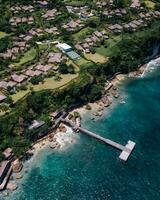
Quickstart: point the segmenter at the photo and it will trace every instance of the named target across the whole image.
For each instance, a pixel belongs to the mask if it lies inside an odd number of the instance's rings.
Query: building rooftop
[[[15,74],[11,75],[12,80],[18,83],[22,83],[25,79],[26,81],[27,76],[22,74],[20,75]]]
[[[47,72],[52,69],[52,66],[48,65],[42,65],[40,64],[36,66],[36,69],[43,72]]]
[[[25,70],[24,74],[30,77],[33,77],[35,74],[33,70],[30,69],[26,71]]]
[[[60,63],[61,62],[62,54],[63,53],[54,53],[50,52],[48,55],[49,61],[48,59],[48,63]]]
[[[42,6],[47,6],[48,4],[48,2],[43,0],[42,1],[38,1],[36,2]]]
[[[7,84],[7,87],[11,87],[11,88],[15,86],[16,86],[17,83],[13,81],[9,81]]]
[[[8,148],[3,151],[3,155],[4,155],[6,159],[13,155],[13,151],[12,148]]]
[[[8,97],[2,94],[0,94],[0,102],[4,101],[4,100]]]
[[[33,120],[31,125],[29,126],[29,130],[36,129],[44,125],[46,123],[43,121],[37,120]]]
[[[7,87],[7,82],[5,81],[0,81],[0,88],[6,89]]]
[[[58,48],[65,51],[71,49],[72,49],[72,47],[65,43],[59,43],[57,46]]]

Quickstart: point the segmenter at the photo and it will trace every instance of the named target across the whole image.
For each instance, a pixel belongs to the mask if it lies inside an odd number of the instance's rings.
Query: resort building
[[[10,9],[10,11],[14,13],[15,14],[22,12],[33,12],[34,11],[34,7],[31,5],[25,6],[22,5],[18,6],[12,6]]]
[[[58,48],[70,58],[73,60],[79,59],[80,57],[80,55],[76,53],[76,52],[72,50],[72,47],[65,43],[59,43],[57,46]]]
[[[61,62],[62,60],[62,53],[56,53],[50,52],[48,55],[48,63],[52,63],[57,64]]]
[[[14,75],[11,75],[12,80],[17,83],[20,84],[24,82],[27,78],[27,76],[22,74],[18,75],[16,74],[12,74]]]
[[[48,6],[48,2],[44,0],[40,1],[37,1],[38,4],[42,7],[46,8]]]
[[[85,26],[83,22],[79,19],[75,20],[72,20],[66,24],[65,23],[62,27],[68,31],[72,31],[71,32],[76,30],[79,29],[83,28]]]
[[[33,24],[34,20],[35,19],[31,16],[27,16],[29,17],[13,17],[10,19],[10,23],[12,26],[16,26],[20,24],[20,23],[24,23]]]
[[[39,76],[43,73],[42,72],[38,70],[34,71],[32,69],[28,69],[28,70],[24,72],[24,76],[25,75],[29,77]]]
[[[57,111],[50,113],[51,120],[53,121],[57,118],[61,116],[62,112],[63,111]]]
[[[31,130],[36,129],[41,127],[46,123],[43,121],[37,120],[33,120],[32,124],[30,125],[28,129]]]
[[[60,43],[56,46],[64,53],[66,53],[72,50],[72,47],[65,43]]]
[[[44,29],[45,32],[49,34],[59,35],[60,34],[57,28],[58,27],[51,27],[53,28],[48,28]]]
[[[42,19],[43,18],[48,21],[54,19],[56,15],[61,14],[57,12],[57,9],[53,9],[51,10],[47,10],[47,12],[46,13],[42,15]]]
[[[88,36],[84,41],[76,43],[75,46],[75,48],[79,50],[83,50],[85,54],[86,53],[90,53],[91,52],[91,48],[96,46],[97,44],[95,43],[102,41],[102,40],[106,40],[109,39],[108,35],[107,35],[105,30],[101,30],[103,31],[96,31],[91,34],[93,35]]]
[[[0,89],[7,89],[7,82],[2,80],[1,82],[0,80]]]
[[[45,74],[52,69],[52,66],[48,65],[42,65],[40,64],[35,67],[38,71],[40,71]]]
[[[104,16],[109,18],[117,16],[118,17],[122,17],[127,14],[127,13],[126,9],[115,9],[117,10],[107,11],[109,10],[104,10],[102,13]]]
[[[10,88],[8,87],[13,88],[17,85],[17,83],[13,81],[9,81],[7,84],[7,88]]]
[[[13,158],[14,155],[13,152],[12,148],[8,148],[3,151],[3,155],[5,156],[5,159],[11,160],[9,159]]]
[[[140,1],[138,0],[132,0],[131,6],[129,7],[134,8],[139,8],[140,6]]]
[[[94,13],[93,15],[91,8],[90,10],[89,6],[85,6],[87,5],[83,6],[66,6],[67,9],[69,13],[72,13],[78,15],[80,19],[85,20],[90,17],[94,16]]]
[[[7,97],[4,95],[0,93],[0,103],[4,101]]]

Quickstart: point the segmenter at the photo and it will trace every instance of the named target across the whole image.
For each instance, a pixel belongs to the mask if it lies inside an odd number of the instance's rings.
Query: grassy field
[[[76,61],[75,60],[75,64],[79,66],[80,67],[85,65],[90,64],[90,61],[87,60],[81,57],[81,58]]]
[[[40,50],[44,50],[48,49],[48,45],[46,44],[40,44],[38,45],[39,49]]]
[[[52,44],[50,50],[54,52],[60,52],[60,51],[56,46]]]
[[[151,9],[154,9],[155,5],[156,4],[152,1],[149,0],[145,1],[146,6]]]
[[[102,56],[107,57],[110,55],[109,49],[104,47],[105,46],[101,46],[101,47],[96,48],[96,53],[102,55]]]
[[[54,77],[50,78],[46,78],[44,82],[45,83],[41,83],[37,85],[33,86],[34,90],[34,91],[38,91],[48,89],[52,89],[50,90],[54,89],[59,88],[69,83],[69,82],[79,76],[77,75],[79,74],[67,74],[65,75],[61,75],[62,80],[58,81],[53,79],[55,78]]]
[[[28,84],[27,90],[21,90],[15,94],[11,95],[12,99],[13,99],[14,103],[21,99],[28,94],[29,94],[30,91],[30,87],[33,87],[33,90],[36,91],[44,90],[48,89],[52,90],[53,89],[59,88],[64,86],[74,79],[78,77],[78,74],[69,74],[65,75],[61,75],[61,78],[63,78],[59,81],[54,80],[54,77],[50,78],[46,78],[44,82],[45,83],[40,83],[37,85]]]
[[[116,49],[116,45],[122,38],[122,36],[119,36],[115,37],[113,39],[109,39],[106,43],[106,47],[103,46],[96,48],[96,53],[97,53],[105,57],[108,57],[113,54],[114,50]]]
[[[24,54],[24,55],[20,60],[18,63],[14,63],[15,67],[18,67],[30,61],[31,61],[36,58],[37,52],[35,48],[31,48],[30,50],[25,53]]]
[[[79,71],[79,66],[71,60],[68,60],[67,63],[68,67],[71,63],[73,65],[76,73],[80,72]]]
[[[28,89],[26,90],[22,90],[18,92],[15,94],[11,95],[11,97],[14,103],[21,99],[22,98],[30,92],[30,90]]]
[[[80,0],[69,0],[65,1],[66,6],[67,5],[76,6],[80,6],[85,5],[85,2],[83,2]]]
[[[0,31],[0,39],[5,38],[3,37],[7,36],[7,33],[3,32]]]
[[[85,28],[84,28],[78,32],[73,35],[73,37],[75,41],[79,41],[85,38],[86,38],[87,34],[91,34],[93,31],[94,30],[88,27],[87,27]]]
[[[100,54],[96,53],[95,54],[89,53],[91,54],[85,54],[85,56],[87,59],[92,61],[96,63],[105,63],[107,60],[106,56],[104,56]]]
[[[56,47],[54,44],[49,44],[51,45],[45,44],[38,44],[38,47],[40,51],[46,50],[55,52],[59,52],[59,49],[57,48]]]
[[[121,35],[111,38],[105,42],[105,46],[101,46],[97,48],[96,49],[96,53],[97,53],[105,57],[111,57],[109,56],[114,55],[115,52],[120,51],[117,47],[117,45],[120,41],[125,40],[130,39],[131,35],[127,33],[125,34]],[[134,35],[138,37],[142,37],[143,38],[146,34],[146,30],[142,30],[144,31],[139,31],[134,33]],[[159,28],[159,22],[154,22],[156,23],[152,23],[154,24],[150,26],[152,26],[152,30]]]

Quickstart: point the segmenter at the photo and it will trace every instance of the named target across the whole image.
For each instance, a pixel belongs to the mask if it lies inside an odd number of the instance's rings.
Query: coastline
[[[64,133],[71,131],[73,132],[71,128],[65,125],[64,126],[66,127],[66,131],[60,131],[59,128],[43,138],[37,141],[33,144],[32,145],[30,149],[26,152],[26,154],[28,153],[32,155],[32,157],[37,155],[39,152],[45,148],[50,145],[49,137],[51,136],[52,137],[57,139],[56,135],[57,136],[60,133],[66,134]],[[129,74],[119,74],[114,77],[110,82],[115,88],[118,84],[120,84],[128,78],[133,77],[137,77],[141,75],[144,71],[147,65],[148,64],[145,64],[141,66],[140,67],[137,71],[128,73]],[[92,112],[98,109],[99,108],[99,104],[101,100],[102,99],[100,99],[95,102],[91,103],[87,103],[91,106],[91,110],[87,110],[86,107],[86,105],[80,106],[82,107],[77,108],[69,113],[78,112],[82,118],[86,113],[88,111],[92,111]],[[110,91],[111,87],[110,89],[107,91]]]
[[[62,131],[58,128],[48,135],[32,144],[31,146],[25,154],[21,159],[24,167],[24,169],[26,164],[28,167],[28,161],[29,163],[31,162],[36,158],[39,153],[47,148],[51,148],[53,147],[50,146],[53,140],[55,141],[53,142],[58,142],[61,144],[56,148],[54,148],[52,149],[55,150],[57,149],[61,151],[61,150],[65,150],[67,147],[65,149],[65,141],[67,144],[67,142],[64,138],[68,132],[74,134],[73,130],[69,127],[63,124],[63,125],[66,129],[63,131]],[[91,106],[91,110],[86,110],[86,105],[80,106],[82,107],[77,108],[69,113],[78,112],[82,118],[86,113],[88,111],[96,111],[99,107],[99,102],[100,100],[97,101],[89,104]],[[127,75],[121,74],[120,74],[110,81],[113,86],[115,86],[123,81],[127,78]],[[76,141],[71,139],[69,143],[73,143]],[[52,138],[52,141],[50,141],[50,138]],[[23,171],[19,173],[25,173]],[[77,134],[74,135],[77,136]]]
[[[123,142],[134,138],[137,142],[136,150],[133,154],[126,166],[124,163],[118,162],[116,158],[117,154],[114,150],[82,136],[77,143],[63,152],[59,151],[52,151],[52,149],[47,148],[40,152],[33,160],[27,162],[28,166],[26,175],[18,182],[19,188],[18,190],[10,194],[8,199],[15,200],[19,198],[29,199],[33,198],[44,199],[47,194],[51,194],[47,199],[59,199],[63,193],[67,199],[78,198],[91,198],[98,186],[98,194],[100,198],[105,199],[108,193],[108,186],[106,189],[106,185],[109,185],[109,193],[111,197],[115,190],[115,184],[124,186],[127,191],[121,198],[125,198],[125,195],[130,194],[130,199],[135,198],[140,199],[148,187],[148,184],[144,187],[144,174],[145,176],[145,183],[153,183],[154,187],[158,189],[157,182],[158,179],[154,179],[154,176],[150,178],[150,173],[153,172],[153,166],[157,156],[158,156],[157,146],[159,146],[158,133],[159,129],[157,129],[156,138],[153,140],[153,135],[149,127],[153,127],[152,131],[157,123],[158,113],[151,126],[146,126],[149,116],[149,120],[153,119],[151,114],[147,115],[143,121],[139,124],[139,109],[141,109],[141,114],[146,112],[145,106],[149,103],[145,101],[146,94],[150,95],[150,90],[148,90],[144,93],[138,94],[139,88],[140,90],[145,83],[148,89],[154,86],[154,73],[152,74],[153,80],[151,84],[147,84],[148,72],[146,78],[130,78],[119,86],[122,95],[130,95],[133,91],[133,99],[137,97],[138,102],[132,102],[132,99],[126,98],[127,102],[126,106],[118,104],[110,116],[110,110],[112,112],[112,108],[109,110],[109,117],[105,115],[101,121],[101,119],[94,123],[88,118],[88,114],[83,118],[88,121],[81,125],[99,133],[116,141]],[[66,187],[72,182],[74,186],[79,184],[79,187],[75,189],[82,196],[69,194],[73,187]],[[158,76],[158,80],[156,86],[157,94],[159,97],[158,84],[160,80]],[[88,192],[88,185],[93,189],[89,195]],[[122,190],[120,188],[114,197],[116,198]],[[147,148],[152,140],[151,151]],[[158,162],[154,171],[155,175],[158,169]],[[153,93],[153,96],[151,96],[152,104],[155,102]],[[143,190],[141,195],[139,193],[139,189],[141,186]],[[135,165],[137,170],[137,176],[135,179]],[[135,193],[127,193],[134,188]],[[145,169],[145,173],[140,172],[142,168]],[[149,141],[146,137],[147,133],[149,134]],[[103,182],[104,182],[103,186],[98,184]],[[156,105],[158,105],[158,98],[156,101]],[[151,160],[152,155],[156,156]],[[132,90],[133,85],[136,90]],[[141,143],[142,137],[143,135],[143,143]],[[146,160],[148,164],[146,170]],[[130,110],[131,105],[134,109]],[[132,82],[135,84],[126,84]],[[100,196],[102,191],[103,195],[104,196]],[[125,123],[125,119],[127,120],[127,124]],[[89,177],[93,177],[91,181]],[[153,189],[153,197],[155,196]],[[155,145],[155,140],[158,142]],[[84,175],[87,178],[84,180]],[[137,184],[137,177],[138,179],[138,187]],[[148,113],[151,112],[147,109]],[[129,124],[131,126],[125,126]],[[44,184],[41,184],[42,180]]]
[[[35,142],[31,147],[26,153],[25,156],[21,157],[21,158],[24,168],[19,174],[23,177],[24,173],[28,173],[28,168],[31,162],[36,159],[36,158],[39,153],[47,148],[51,148],[51,149],[60,151],[62,150],[66,150],[67,147],[76,142],[76,140],[78,136],[78,134],[74,134],[73,130],[69,127],[61,123],[60,127],[45,137]],[[114,91],[113,88],[117,88],[118,84],[120,84],[127,79],[127,78],[140,76],[142,74],[146,67],[146,65],[142,65],[138,70],[134,72],[130,72],[129,74],[118,74],[108,83],[112,85],[112,87],[109,87],[108,92]],[[77,108],[69,113],[78,112],[82,118],[87,112],[92,115],[95,112],[102,106],[102,99],[99,99],[99,100],[93,103],[88,103],[91,108],[90,110],[86,109],[87,105]],[[16,173],[13,174],[15,184],[18,186],[18,182],[19,182],[18,178],[16,178]],[[103,111],[108,109],[107,108],[103,107]],[[8,192],[8,196],[10,192],[14,192],[12,190]],[[59,145],[54,145],[57,143]],[[103,112],[102,115],[100,116],[103,116]]]
[[[53,149],[57,149],[62,150],[66,148],[68,142],[69,143],[74,143],[75,141],[75,140],[71,138],[73,133],[72,129],[69,127],[65,125],[61,124],[61,128],[56,128],[58,129],[54,131],[45,137],[38,141],[34,144],[32,146],[26,153],[28,153],[32,155],[32,158],[36,156],[39,152],[43,150],[47,147],[49,147]],[[54,145],[55,143],[55,147]]]
[[[60,133],[62,133],[59,129],[58,127],[57,129],[48,135],[32,144],[30,148],[26,153],[27,155],[27,153],[33,156],[30,157],[36,156],[40,151],[49,146],[50,143],[49,138],[50,136],[54,138],[58,138],[55,136]],[[130,72],[129,74],[119,74],[114,77],[110,82],[112,85],[116,87],[119,83],[120,84],[128,78],[131,77],[136,77],[141,74],[142,74],[146,66],[146,64],[144,65],[142,65],[138,70],[134,72]],[[87,110],[86,107],[86,105],[84,105],[71,111],[70,113],[77,112],[79,113],[81,117],[85,115],[87,111],[94,111],[99,108],[99,102],[102,100],[100,99],[95,102],[91,103],[87,103],[91,106],[91,110]],[[66,132],[71,131],[73,132],[69,126],[63,125],[65,126],[67,130]],[[107,91],[110,91],[111,87],[110,89]],[[65,134],[65,130],[63,133]],[[23,162],[25,162],[24,160]]]
[[[77,112],[82,116],[86,114],[86,112],[90,111],[94,111],[98,109],[99,108],[99,104],[101,101],[101,99],[98,100],[92,103],[89,103],[86,105],[80,106],[82,107],[77,108],[70,112],[70,113]],[[117,76],[113,78],[110,82],[112,85],[116,87],[118,84],[122,83],[122,81],[124,81],[127,77],[127,75],[123,74],[118,74],[120,75],[115,75]],[[89,110],[90,109],[86,109],[86,107],[88,105],[92,108]],[[107,91],[109,92],[111,88]]]
[[[132,72],[130,72],[127,74],[121,74],[115,75],[115,76],[112,80],[111,78],[110,84],[112,85],[111,89],[110,87],[107,92],[110,93],[112,89],[113,86],[114,87],[117,88],[118,85],[123,83],[123,82],[129,78],[135,78],[141,76],[145,70],[147,66],[147,64],[146,64],[139,66],[139,67],[136,71]],[[103,103],[102,102],[102,98],[100,98],[100,99],[92,103],[89,103],[86,105],[80,106],[82,107],[77,108],[70,112],[70,113],[77,112],[82,116],[83,116],[88,112],[92,112],[92,114],[100,108]],[[86,109],[86,106],[88,105],[90,106],[90,110]],[[105,109],[104,106],[103,109]]]

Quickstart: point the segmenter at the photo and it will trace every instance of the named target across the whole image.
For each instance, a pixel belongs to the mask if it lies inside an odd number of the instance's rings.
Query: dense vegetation
[[[58,109],[63,109],[67,110],[75,106],[79,106],[94,101],[100,97],[105,84],[106,80],[118,72],[127,73],[137,69],[138,65],[147,61],[148,56],[152,55],[152,48],[154,44],[160,42],[160,26],[158,23],[153,26],[148,28],[148,30],[130,34],[128,33],[122,33],[121,38],[117,44],[113,48],[106,63],[100,64],[96,64],[91,61],[87,64],[80,66],[79,77],[73,81],[63,89],[49,90],[43,90],[36,93],[32,87],[28,96],[20,100],[14,105],[11,98],[7,98],[6,101],[10,101],[10,112],[6,112],[6,114],[0,117],[0,136],[1,140],[0,147],[0,161],[1,159],[2,151],[7,147],[12,147],[16,155],[20,155],[23,154],[33,141],[45,134],[51,123],[49,117],[49,113]],[[74,34],[61,27],[62,23],[72,18],[77,19],[76,15],[67,13],[64,5],[64,1],[60,0],[49,0],[51,8],[58,7],[62,14],[56,17],[54,21],[44,21],[39,18],[41,14],[36,5],[34,15],[36,21],[35,26],[26,24],[18,25],[15,30],[10,24],[9,20],[12,15],[9,9],[9,5],[20,4],[32,4],[34,0],[0,0],[0,11],[1,15],[0,20],[0,31],[5,32],[6,36],[0,39],[0,53],[5,51],[8,47],[12,47],[12,41],[14,36],[18,36],[25,33],[32,28],[46,28],[57,25],[57,27],[60,31],[61,34],[59,39],[74,47]],[[49,36],[45,34],[39,37],[34,36],[30,42],[31,50],[35,48],[36,55],[34,59],[23,63],[23,67],[18,65],[13,70],[19,71],[37,62],[41,56],[43,61],[43,53],[36,44],[35,46],[35,41],[52,40],[57,39],[56,36]],[[101,26],[105,25],[106,22],[111,23],[117,23],[116,17],[110,19],[100,16],[92,18],[85,22],[85,27],[90,31],[96,30]],[[68,64],[61,62],[58,69],[58,74],[53,74],[56,72],[51,72],[48,77],[55,75],[55,79],[60,79],[59,74],[76,74],[73,64]],[[0,77],[6,77],[10,69],[8,70],[7,66],[12,63],[12,59],[4,59],[0,58]],[[28,127],[34,119],[44,120],[46,124],[43,129],[34,131],[28,130]],[[71,5],[78,2],[78,5],[89,5],[90,8],[98,9],[93,2],[93,0],[80,0],[78,1],[65,1],[65,5]],[[113,9],[126,7],[130,4],[130,0],[114,0],[114,4]],[[33,86],[43,81],[44,77],[39,76],[29,79]],[[124,17],[123,22],[128,21],[133,17],[130,13],[132,11],[128,10],[129,14]],[[157,10],[160,10],[160,0],[155,1]],[[101,45],[107,48],[108,43],[102,40]],[[16,63],[18,63],[23,55],[20,54],[16,59]],[[95,47],[90,52],[96,53]],[[3,105],[3,109],[6,110],[6,105]],[[83,57],[82,51],[78,53]],[[24,85],[22,89],[27,89]],[[84,35],[86,37],[85,32]]]
[[[27,128],[33,119],[37,118],[45,120],[47,122],[45,128],[40,131],[44,133],[50,125],[49,112],[51,112],[61,108],[68,109],[76,105],[81,105],[95,100],[99,98],[103,89],[106,79],[117,72],[128,73],[129,71],[136,70],[138,65],[145,62],[147,57],[152,54],[151,47],[154,45],[155,41],[160,41],[160,26],[156,26],[147,32],[140,32],[139,34],[125,35],[123,39],[117,44],[114,50],[112,55],[107,63],[103,64],[94,64],[94,63],[87,65],[81,67],[79,77],[71,83],[65,88],[60,90],[53,90],[55,91],[47,90],[36,92],[32,91],[30,95],[26,98],[18,102],[13,107],[12,112],[11,112],[0,118],[0,137],[1,135],[0,153],[6,146],[11,146],[14,150],[17,155],[19,155],[23,153],[33,141],[39,137],[39,132],[33,131],[29,131]]]

